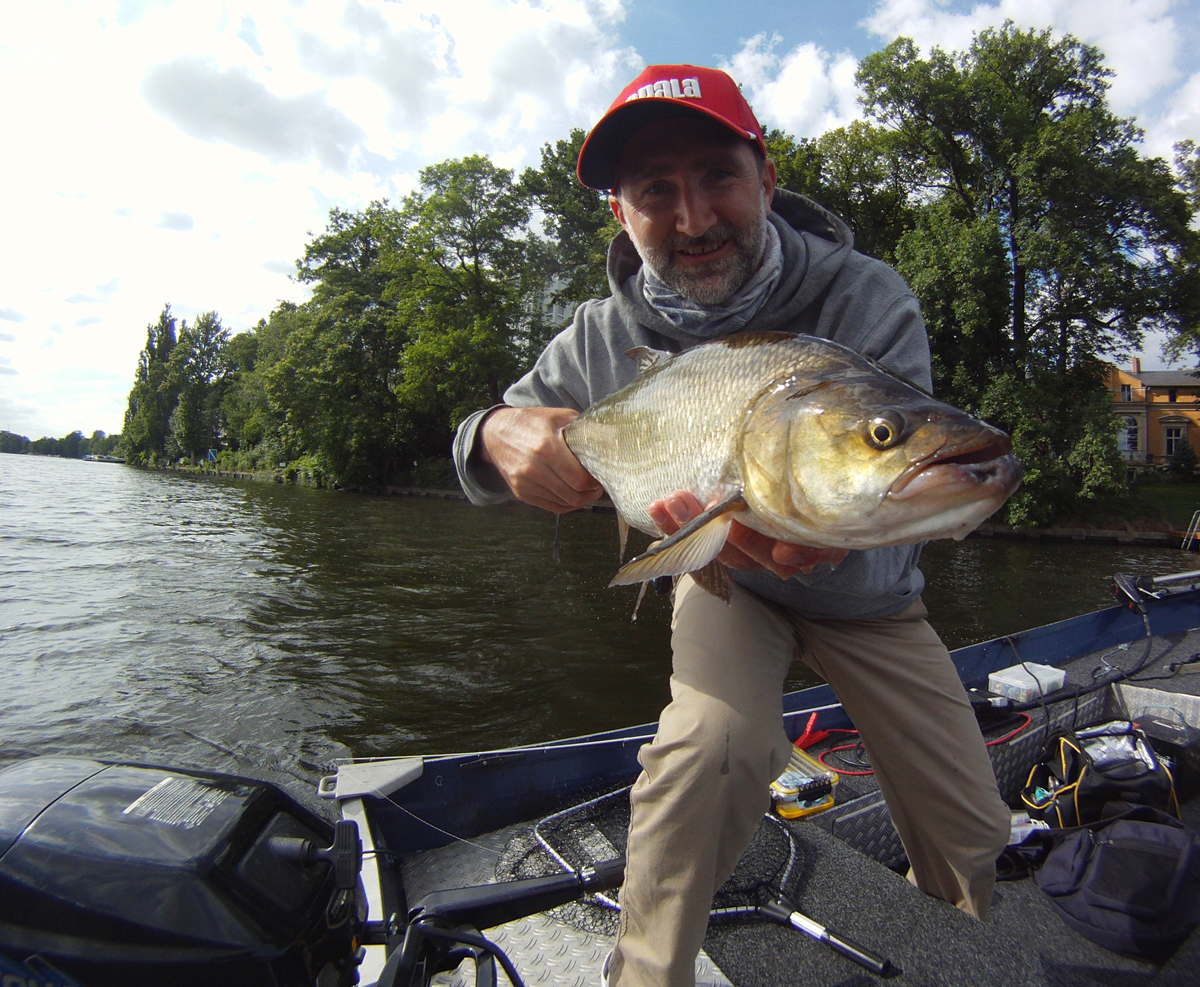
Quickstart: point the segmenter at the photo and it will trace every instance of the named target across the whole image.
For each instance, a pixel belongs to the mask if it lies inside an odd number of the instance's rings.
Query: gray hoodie
[[[885,264],[853,250],[853,235],[842,220],[805,196],[777,189],[769,218],[780,235],[784,265],[777,287],[758,313],[741,331],[786,331],[835,340],[877,361],[928,390],[931,386],[929,347],[918,303],[901,278]],[[504,403],[509,406],[569,407],[580,411],[633,381],[638,368],[625,351],[637,346],[677,352],[702,342],[669,324],[644,300],[642,262],[627,234],[619,234],[609,248],[607,266],[611,297],[583,302],[572,321],[546,348],[531,371],[505,391]],[[827,565],[784,581],[765,571],[731,573],[736,582],[809,618],[867,618],[887,615],[905,608],[920,595],[925,581],[917,566],[920,546],[900,546],[852,553],[835,569]],[[470,500],[477,505],[499,504],[513,499],[508,491],[499,492],[483,484],[469,460],[486,408],[462,421],[454,441],[454,458],[460,481]]]

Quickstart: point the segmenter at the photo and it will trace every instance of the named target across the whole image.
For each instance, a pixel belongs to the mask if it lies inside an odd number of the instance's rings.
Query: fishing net
[[[496,867],[498,881],[552,875],[617,858],[625,855],[630,817],[629,788],[621,788],[547,817],[511,840]],[[711,912],[712,920],[733,920],[752,917],[756,908],[781,896],[791,897],[803,876],[800,847],[787,824],[773,815],[765,815],[731,877],[716,891]],[[554,909],[550,915],[582,931],[615,936],[618,926],[617,888]]]

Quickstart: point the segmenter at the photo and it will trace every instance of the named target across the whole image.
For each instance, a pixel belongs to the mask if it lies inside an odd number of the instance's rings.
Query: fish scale
[[[651,535],[661,534],[645,508],[677,490],[691,490],[704,505],[742,483],[738,453],[739,423],[754,400],[772,381],[852,366],[852,360],[867,363],[841,346],[821,340],[816,348],[808,338],[762,333],[734,336],[676,354],[648,351],[656,361],[626,388],[594,404],[565,430],[567,444],[605,489],[628,524]]]
[[[726,600],[729,583],[717,559],[735,521],[777,540],[812,547],[867,549],[945,537],[962,538],[1002,504],[1020,483],[1021,470],[1004,433],[934,398],[848,348],[828,340],[784,333],[751,333],[725,337],[674,355],[640,347],[630,352],[640,366],[633,383],[587,409],[563,431],[568,446],[607,491],[624,520],[652,536],[660,533],[647,511],[650,504],[680,490],[692,493],[707,510],[621,568],[611,584],[621,585],[689,572],[698,574],[702,584]]]

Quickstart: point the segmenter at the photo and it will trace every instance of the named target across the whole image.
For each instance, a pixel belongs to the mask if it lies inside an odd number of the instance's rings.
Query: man
[[[781,727],[782,686],[790,662],[798,656],[830,683],[860,731],[919,887],[983,919],[993,891],[996,858],[1009,837],[1009,812],[1001,801],[980,732],[947,651],[924,619],[917,545],[848,553],[776,542],[735,523],[720,559],[734,570],[735,592],[728,606],[684,576],[676,582],[672,627],[672,701],[662,714],[657,735],[638,755],[644,770],[634,787],[620,931],[606,971],[612,985],[691,985],[714,890],[730,875],[769,803],[768,786],[785,768],[791,747]],[[624,352],[635,346],[680,350],[734,332],[780,330],[836,339],[924,386],[931,386],[928,345],[916,300],[891,269],[854,251],[851,232],[840,220],[803,196],[777,189],[774,163],[766,158],[761,129],[732,79],[715,69],[653,65],[627,86],[581,148],[577,174],[588,187],[611,190],[610,204],[623,229],[609,249],[610,298],[586,302],[499,406],[466,419],[455,438],[455,456],[462,484],[475,504],[497,503],[513,497],[554,512],[578,509],[602,493],[565,444],[561,431],[582,409],[632,381],[637,365]],[[650,507],[654,520],[668,535],[704,508],[690,493],[677,492]]]

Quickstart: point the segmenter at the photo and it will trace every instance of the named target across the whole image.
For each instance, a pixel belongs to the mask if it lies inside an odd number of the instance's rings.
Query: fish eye
[[[890,448],[899,442],[903,431],[903,423],[899,416],[892,413],[885,413],[874,418],[867,424],[866,435],[868,443],[875,448],[880,450]]]

